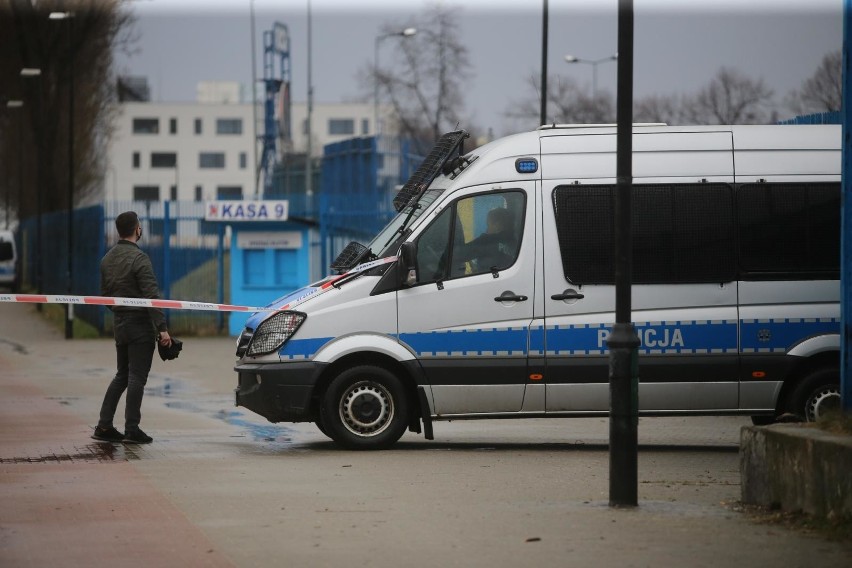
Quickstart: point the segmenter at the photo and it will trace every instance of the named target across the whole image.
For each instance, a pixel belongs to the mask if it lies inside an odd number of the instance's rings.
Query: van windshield
[[[371,242],[368,246],[369,250],[380,251],[377,257],[382,258],[395,253],[412,222],[417,218],[443,193],[444,189],[440,188],[431,188],[425,191],[416,203],[407,206],[395,216]]]

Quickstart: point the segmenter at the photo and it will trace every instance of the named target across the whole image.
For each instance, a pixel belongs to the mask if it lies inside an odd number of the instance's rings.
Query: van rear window
[[[696,184],[634,184],[632,206],[633,232],[633,282],[637,284],[675,283],[717,283],[738,280],[798,280],[839,277],[840,239],[840,183],[762,183],[737,186],[715,183]],[[561,257],[566,280],[575,284],[614,284],[614,229],[615,185],[568,185],[555,188],[553,198]]]

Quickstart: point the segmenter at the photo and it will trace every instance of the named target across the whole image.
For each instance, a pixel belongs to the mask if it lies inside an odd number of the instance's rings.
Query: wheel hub
[[[816,392],[808,401],[806,408],[806,419],[809,421],[816,421],[830,411],[839,409],[841,401],[839,389],[835,387],[826,387]]]
[[[364,381],[356,384],[349,388],[341,399],[340,414],[343,424],[352,432],[361,436],[370,436],[378,434],[388,427],[393,417],[393,404],[391,395],[384,386],[376,383]]]

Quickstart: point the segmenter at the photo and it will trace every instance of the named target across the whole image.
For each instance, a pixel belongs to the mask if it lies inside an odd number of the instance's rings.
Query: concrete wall
[[[746,427],[742,428],[740,450],[742,489],[742,502],[749,504],[777,507],[790,511],[801,511],[820,517],[843,515],[852,517],[852,436],[835,434],[799,424],[778,424],[764,427]]]

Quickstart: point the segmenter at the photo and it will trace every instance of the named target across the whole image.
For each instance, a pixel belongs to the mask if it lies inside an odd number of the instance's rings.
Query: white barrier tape
[[[396,261],[397,257],[393,256],[362,264],[343,274],[328,279],[320,286],[300,297],[278,308],[246,306],[175,300],[93,296],[55,295],[20,294],[0,294],[0,303],[25,303],[117,306],[208,311],[235,312],[284,311],[302,303],[310,298],[323,293],[330,289],[339,280],[384,264]]]

